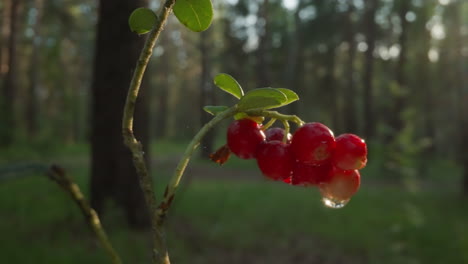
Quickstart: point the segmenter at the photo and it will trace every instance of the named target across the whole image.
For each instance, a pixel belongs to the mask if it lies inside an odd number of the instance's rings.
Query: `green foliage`
[[[212,21],[213,17],[213,8],[211,0],[176,0],[173,10],[175,15],[181,23],[191,30],[196,32],[200,32],[206,30],[210,25]]]
[[[202,109],[208,113],[213,115],[217,115],[217,114],[222,112],[228,109],[228,107],[226,106],[206,106]]]
[[[246,93],[246,95],[242,97],[238,104],[240,110],[245,111],[255,109],[269,109],[279,107],[286,103],[288,99],[284,93],[278,90],[271,88],[259,88],[250,91]]]
[[[157,20],[157,16],[152,10],[147,8],[142,7],[134,10],[131,14],[129,18],[129,23],[130,29],[134,32],[138,34],[145,34],[152,30]]]
[[[224,73],[221,73],[214,77],[214,82],[216,86],[239,99],[244,95],[244,92],[240,85],[233,77],[229,75]]]
[[[234,96],[240,100],[237,104],[239,112],[235,116],[243,115],[242,111],[257,110],[262,110],[275,108],[287,105],[299,99],[299,96],[291,90],[284,88],[259,88],[251,90],[244,95],[244,93],[239,83],[231,76],[222,72],[214,78],[214,83],[222,90]],[[203,109],[211,114],[215,114],[227,109],[225,106],[207,106]]]

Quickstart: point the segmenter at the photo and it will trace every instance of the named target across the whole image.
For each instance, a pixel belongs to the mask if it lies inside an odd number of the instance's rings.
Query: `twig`
[[[50,167],[47,173],[48,177],[54,181],[69,194],[81,210],[82,213],[103,247],[111,259],[113,264],[121,264],[122,262],[118,254],[113,247],[102,226],[99,218],[97,214],[94,209],[92,209],[80,190],[79,186],[75,183],[66,174],[63,168],[54,165]]]
[[[133,131],[133,123],[135,106],[144,73],[151,57],[155,44],[172,10],[175,0],[166,0],[159,13],[157,22],[154,28],[150,33],[142,50],[133,75],[128,92],[124,108],[122,124],[122,132],[125,145],[132,151],[133,162],[140,180],[140,185],[143,191],[144,197],[150,212],[152,232],[153,250],[153,264],[168,264],[170,263],[162,227],[157,225],[157,217],[156,213],[157,205],[154,193],[152,181],[147,169],[144,158],[141,144],[135,137]]]
[[[160,227],[163,223],[168,210],[174,198],[175,193],[186,168],[195,149],[199,146],[201,139],[205,136],[208,131],[221,121],[234,115],[237,110],[237,105],[222,112],[217,115],[202,127],[199,131],[194,137],[187,147],[183,155],[176,168],[174,173],[167,186],[165,191],[163,200],[160,204],[157,211],[157,222]]]

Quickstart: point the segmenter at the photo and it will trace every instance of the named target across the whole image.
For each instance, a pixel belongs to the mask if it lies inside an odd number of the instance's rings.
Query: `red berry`
[[[250,119],[240,119],[242,120],[237,120],[231,123],[227,131],[227,143],[230,150],[236,155],[240,158],[245,159],[250,159],[255,157],[255,152],[258,145],[265,140],[265,136],[264,132],[260,129],[260,125],[256,122]]]
[[[331,171],[328,180],[320,185],[320,189],[323,196],[331,200],[338,201],[344,201],[348,200],[356,193],[359,188],[360,184],[360,175],[358,170],[349,170],[345,171],[334,167]]]
[[[281,128],[275,127],[274,128],[270,128],[265,131],[266,139],[266,141],[272,141],[274,140],[283,141],[285,130]],[[288,133],[287,138],[287,143],[289,144],[291,140],[292,136],[290,133]]]
[[[332,156],[332,161],[335,166],[340,169],[345,170],[349,170],[360,169],[364,168],[367,162],[367,149],[365,141],[359,137],[353,134],[342,134],[336,138],[336,146],[334,152]]]
[[[331,169],[332,171],[332,166],[328,163],[321,165],[312,165],[296,162],[294,167],[293,172],[291,183],[293,185],[297,185],[308,186],[313,185],[317,186],[321,183],[327,181],[330,175]]]
[[[298,162],[314,165],[320,165],[326,162],[331,155],[335,146],[335,139],[331,130],[323,124],[314,122],[315,123],[308,123],[297,129],[293,136],[291,144],[291,148]]]
[[[256,158],[258,166],[264,175],[269,178],[276,180],[282,180],[286,179],[290,177],[294,166],[294,161],[289,149],[289,145],[286,144],[281,141],[273,140],[275,141],[267,141],[263,142],[258,146],[256,154]]]

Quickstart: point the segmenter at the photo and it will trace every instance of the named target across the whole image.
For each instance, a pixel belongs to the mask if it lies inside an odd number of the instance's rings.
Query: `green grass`
[[[319,201],[319,194],[313,189],[297,188],[271,182],[238,182],[201,180],[194,181],[178,195],[169,219],[176,222],[169,225],[168,235],[171,251],[178,263],[189,263],[194,253],[185,236],[191,233],[203,244],[221,246],[234,250],[247,250],[263,246],[267,243],[273,245],[285,245],[297,236],[309,238],[300,250],[313,250],[313,240],[318,240],[337,248],[340,254],[364,254],[370,263],[466,263],[468,259],[468,231],[465,226],[468,221],[468,206],[451,194],[444,192],[425,192],[411,194],[395,187],[381,187],[363,186],[361,190],[344,209],[336,210],[324,208]],[[6,182],[0,184],[1,232],[0,248],[2,252],[2,258],[10,263],[106,263],[106,257],[95,243],[77,208],[57,186],[39,175]],[[109,230],[112,239],[128,263],[143,263],[148,256],[148,242],[144,234],[134,233],[125,229],[123,219],[117,211],[111,211],[103,220]],[[82,173],[78,173],[78,181],[83,187],[86,179]],[[187,227],[189,231],[179,232]]]
[[[413,263],[468,263],[468,205],[450,188],[423,185],[415,192],[410,192],[399,186],[386,184],[376,184],[375,179],[380,179],[379,166],[371,165],[363,171],[363,187],[345,208],[338,210],[329,209],[322,206],[319,193],[314,189],[300,188],[267,181],[254,181],[202,180],[194,175],[190,183],[184,182],[177,195],[170,214],[167,233],[171,255],[175,263],[222,263],[211,257],[216,254],[229,258],[232,253],[256,254],[260,260],[269,254],[280,255],[318,254],[325,260],[338,255],[349,256],[361,256],[368,263],[388,264]],[[60,188],[41,175],[34,175],[0,182],[0,253],[0,263],[18,264],[29,263],[109,263],[107,257],[99,247],[75,205]],[[126,263],[148,263],[149,253],[148,234],[129,231],[125,227],[124,216],[112,206],[102,220],[111,238]],[[85,193],[87,192],[87,165],[86,146],[68,147],[57,160],[64,163]],[[430,179],[455,185],[459,172],[450,162],[438,161],[427,171],[433,175]],[[175,155],[183,149],[182,143],[163,142],[152,146],[160,157]],[[233,168],[248,170],[255,167],[255,163],[233,159],[226,165],[226,171]],[[217,166],[203,161],[197,161],[193,166]],[[53,156],[38,157],[39,161],[56,160]],[[170,172],[165,170],[159,176],[166,178]],[[164,187],[158,186],[159,192]]]

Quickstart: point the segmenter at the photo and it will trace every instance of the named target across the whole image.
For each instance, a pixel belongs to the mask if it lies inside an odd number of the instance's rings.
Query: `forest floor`
[[[345,208],[338,210],[325,208],[320,201],[320,195],[317,190],[292,186],[266,180],[259,172],[254,161],[248,161],[232,158],[227,164],[220,166],[209,161],[197,159],[190,163],[168,218],[167,237],[173,263],[207,264],[262,263],[276,264],[283,263],[305,264],[342,263],[416,264],[421,263],[468,263],[468,205],[459,198],[453,187],[457,185],[456,171],[448,167],[440,168],[433,166],[430,170],[435,176],[419,188],[413,189],[404,187],[395,180],[382,179],[378,166],[371,165],[363,171],[362,188]],[[0,263],[18,264],[65,263],[108,263],[107,258],[99,248],[78,210],[64,193],[47,179],[32,175],[0,182],[0,255]],[[111,205],[102,220],[116,247],[121,253],[125,263],[148,263],[148,233],[128,231],[121,213]],[[156,152],[152,164],[158,198],[178,161],[181,150],[177,148],[178,144]],[[83,190],[87,191],[89,159],[81,149],[77,154],[60,156],[58,163],[67,169]],[[438,174],[446,179],[439,185],[437,179]],[[56,160],[47,157],[47,162]]]

